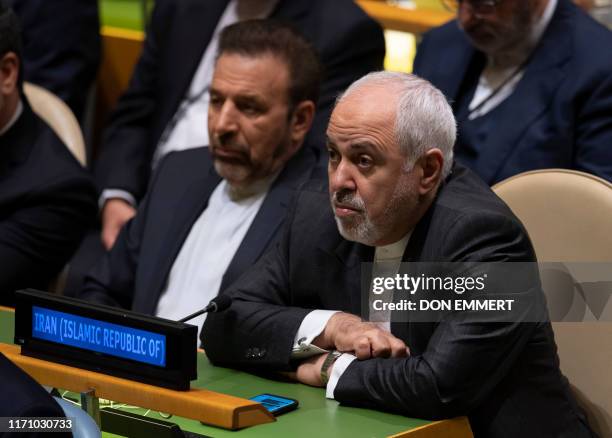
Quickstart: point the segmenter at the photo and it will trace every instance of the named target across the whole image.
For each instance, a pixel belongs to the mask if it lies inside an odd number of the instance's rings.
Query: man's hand
[[[321,369],[326,357],[328,353],[313,356],[301,362],[297,369],[295,376],[298,381],[311,386],[320,387],[324,386],[321,379]],[[328,370],[328,375],[331,375],[331,371],[333,367],[333,363]]]
[[[405,357],[409,354],[409,350],[405,343],[388,332],[371,323],[361,321],[359,317],[346,313],[340,312],[333,315],[329,320],[322,334],[313,340],[313,344],[325,349],[335,349],[341,352],[348,352],[353,354],[361,360],[377,357]]]
[[[102,212],[102,226],[101,239],[106,250],[110,250],[114,244],[117,237],[123,225],[133,217],[136,213],[136,209],[127,202],[121,199],[114,198],[105,202]]]

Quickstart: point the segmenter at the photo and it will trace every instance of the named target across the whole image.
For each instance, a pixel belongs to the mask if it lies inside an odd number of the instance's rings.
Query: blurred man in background
[[[82,121],[89,92],[95,81],[101,54],[101,45],[98,0],[4,0],[5,4],[13,8],[21,23],[23,46],[23,70],[25,80],[36,84],[54,93],[68,104],[78,120]]]
[[[490,185],[521,172],[543,168],[568,168],[584,171],[612,181],[612,85],[612,32],[596,22],[570,0],[449,0],[443,2],[457,13],[457,20],[426,33],[418,49],[414,67],[415,73],[429,80],[443,91],[452,104],[459,124],[459,133],[455,151],[457,159],[471,168]]]
[[[89,176],[50,127],[34,114],[22,92],[21,47],[18,19],[10,8],[0,6],[0,262],[0,304],[12,304],[14,290],[29,287],[47,290],[50,282],[62,268],[76,248],[88,227],[92,224],[96,214],[94,185]]]

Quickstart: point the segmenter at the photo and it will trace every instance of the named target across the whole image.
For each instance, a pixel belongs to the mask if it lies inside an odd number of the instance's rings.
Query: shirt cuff
[[[133,195],[128,192],[124,190],[118,189],[105,189],[100,196],[98,202],[98,206],[100,210],[102,210],[106,202],[110,199],[114,198],[118,198],[123,200],[127,202],[135,208],[137,204],[136,200]]]
[[[340,378],[345,371],[348,367],[357,357],[351,354],[344,353],[334,362],[331,375],[327,384],[326,389],[326,398],[330,399],[334,399],[334,392]]]
[[[312,344],[314,338],[321,334],[330,318],[339,311],[321,310],[314,310],[306,315],[301,324],[296,335],[291,355],[291,358],[301,360],[319,354],[327,352],[328,351]]]

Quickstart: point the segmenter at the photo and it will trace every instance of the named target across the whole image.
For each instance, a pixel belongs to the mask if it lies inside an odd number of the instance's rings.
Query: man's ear
[[[315,106],[314,102],[307,100],[299,103],[295,108],[291,117],[290,125],[292,145],[296,146],[301,145],[313,122],[315,111]]]
[[[7,52],[0,60],[0,92],[4,95],[11,95],[17,86],[19,71],[19,61],[17,55],[13,52]]]
[[[444,164],[444,155],[440,149],[434,148],[429,150],[422,156],[418,159],[419,165],[422,169],[422,174],[420,179],[419,190],[420,195],[425,195],[435,189],[436,189],[442,177],[442,172]]]

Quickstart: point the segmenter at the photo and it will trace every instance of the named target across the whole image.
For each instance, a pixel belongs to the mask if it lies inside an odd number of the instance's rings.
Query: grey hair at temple
[[[395,135],[401,151],[407,157],[406,170],[410,170],[418,159],[430,149],[437,148],[443,153],[444,161],[442,172],[443,179],[450,173],[453,161],[453,150],[457,133],[456,121],[451,108],[442,92],[427,81],[415,75],[396,72],[381,71],[371,73],[354,82],[336,101],[336,105],[345,97],[366,85],[388,86],[397,89],[399,94],[395,124]]]

